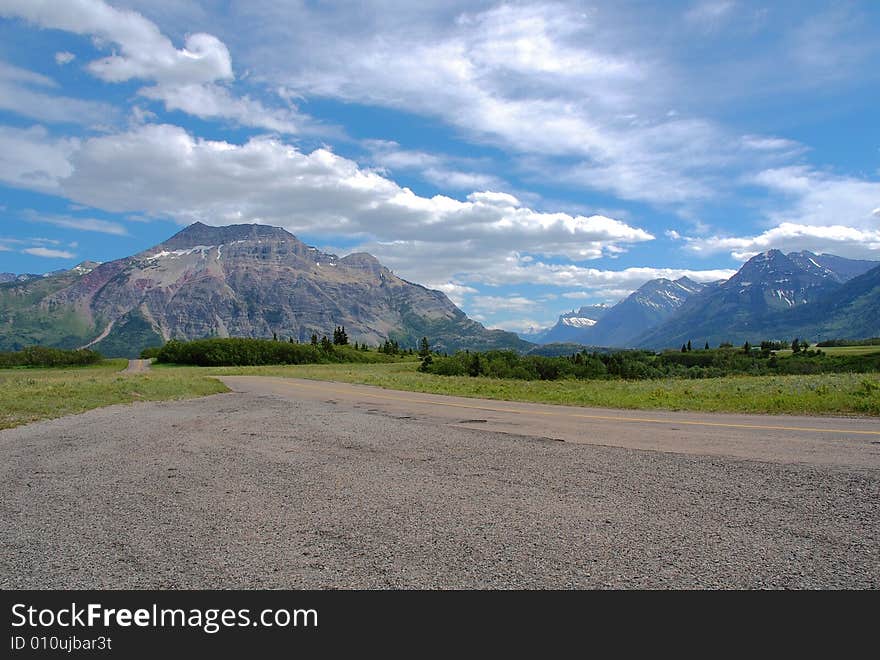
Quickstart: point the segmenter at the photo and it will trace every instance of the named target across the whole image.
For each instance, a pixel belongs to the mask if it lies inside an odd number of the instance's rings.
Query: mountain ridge
[[[389,338],[405,346],[415,346],[422,336],[428,336],[437,350],[504,348],[526,349],[532,345],[508,332],[487,329],[461,312],[443,293],[400,279],[371,255],[356,253],[340,258],[307,245],[284,229],[265,225],[231,225],[220,227],[194,223],[161,243],[136,254],[99,265],[86,272],[72,272],[44,278],[40,287],[29,281],[0,285],[0,351],[33,343],[71,347],[89,345],[108,354],[136,354],[141,348],[173,338],[190,339],[209,336],[282,337],[307,342],[312,334],[331,336],[335,326],[344,325],[351,340],[376,345]]]

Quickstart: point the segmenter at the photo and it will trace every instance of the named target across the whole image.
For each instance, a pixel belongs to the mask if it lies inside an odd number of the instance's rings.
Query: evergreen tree
[[[681,348],[681,352],[684,353],[688,352],[687,351],[687,345],[685,344],[683,344]]]
[[[746,341],[743,346],[743,352],[747,354],[751,354],[751,347],[750,342]]]
[[[687,350],[689,353],[692,349],[692,347],[691,340],[688,340],[687,345]]]
[[[425,358],[430,356],[430,346],[427,337],[423,337],[420,342],[419,349],[419,353],[420,357]]]
[[[475,377],[480,375],[482,371],[482,365],[480,359],[479,353],[474,353],[472,357],[471,361],[469,365],[468,372],[470,376]]]
[[[332,352],[333,348],[333,344],[327,336],[323,336],[321,340],[321,347],[323,351],[328,352]]]
[[[800,342],[798,338],[794,338],[791,344],[791,349],[793,353],[798,353],[800,349]]]
[[[709,342],[707,341],[706,340],[704,350],[709,350],[710,348]]]
[[[318,343],[318,337],[316,333],[312,333],[310,340],[312,345],[317,347]]]

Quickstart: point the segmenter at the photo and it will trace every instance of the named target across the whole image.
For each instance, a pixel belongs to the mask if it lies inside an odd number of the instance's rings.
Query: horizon
[[[74,0],[62,6],[41,0],[0,0],[0,223],[0,272],[37,274],[130,256],[166,240],[190,223],[280,226],[321,251],[338,254],[366,252],[409,281],[442,291],[469,316],[489,327],[519,332],[552,326],[560,314],[598,303],[614,304],[651,279],[688,277],[700,283],[728,278],[752,255],[774,249],[880,261],[880,128],[877,121],[880,6],[868,3],[776,3],[712,0],[621,6],[617,3],[429,3],[418,6],[297,7],[232,1],[221,14],[212,3],[194,1],[174,6],[138,0]]]

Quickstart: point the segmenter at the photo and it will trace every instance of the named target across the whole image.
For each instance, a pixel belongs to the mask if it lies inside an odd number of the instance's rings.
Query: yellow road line
[[[565,416],[586,419],[640,423],[673,424],[759,430],[772,430],[880,436],[880,431],[829,429],[802,427],[742,424],[702,421],[630,417],[610,416],[576,413],[562,413],[555,411],[543,411],[537,410],[493,407],[484,405],[472,405],[456,402],[449,402],[385,395],[371,392],[359,391],[361,395],[374,398],[403,402],[408,402],[496,412],[505,412],[528,415]],[[318,385],[314,385],[314,389],[320,389],[338,394],[344,394],[344,391],[330,387]],[[295,386],[304,384],[288,382],[288,385]],[[321,381],[308,381],[313,384]],[[431,396],[445,396],[443,395],[427,395]]]

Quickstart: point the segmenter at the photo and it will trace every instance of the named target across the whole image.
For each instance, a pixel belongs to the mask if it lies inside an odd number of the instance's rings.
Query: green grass
[[[653,409],[784,414],[880,416],[880,377],[876,374],[832,374],[801,376],[742,376],[699,380],[591,381],[530,381],[438,376],[416,372],[417,360],[380,364],[348,364],[210,368],[157,365],[145,375],[122,375],[125,360],[110,360],[96,366],[60,369],[0,369],[0,428],[8,428],[42,419],[54,418],[112,404],[189,398],[228,391],[222,383],[209,376],[238,374],[291,377],[374,385],[391,389],[515,401],[635,409]]]
[[[829,355],[863,355],[880,353],[880,346],[872,346],[851,346],[829,347],[822,347],[810,346],[814,350],[820,350]]]
[[[206,377],[206,373],[184,368],[170,368],[141,375],[125,375],[119,372],[127,366],[127,360],[107,360],[96,366],[54,369],[36,369],[24,368],[0,370],[0,430],[39,420],[59,417],[113,404],[189,398],[228,391],[218,380]]]
[[[616,380],[574,381],[529,381],[483,378],[438,376],[416,372],[416,362],[389,364],[306,365],[282,367],[220,368],[205,370],[217,374],[239,374],[293,377],[374,385],[391,389],[493,399],[597,407],[781,414],[880,416],[880,374],[835,374],[768,376],[740,376],[697,380],[673,379],[630,381]]]

